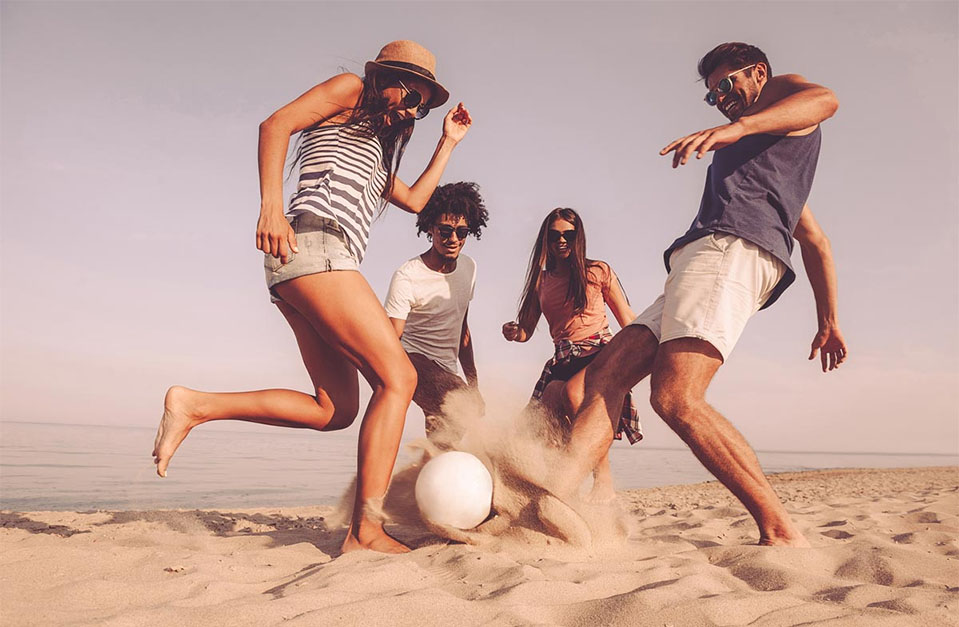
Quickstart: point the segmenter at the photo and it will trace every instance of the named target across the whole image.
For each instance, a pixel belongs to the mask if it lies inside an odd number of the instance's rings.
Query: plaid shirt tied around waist
[[[533,399],[540,400],[549,382],[557,380],[553,373],[553,368],[557,366],[565,366],[577,359],[597,353],[604,346],[610,342],[613,336],[608,327],[604,327],[600,332],[578,341],[560,340],[556,342],[554,355],[545,365],[532,394]],[[625,397],[618,426],[614,435],[615,439],[622,439],[624,433],[632,445],[643,438],[638,412],[633,405],[631,391]]]

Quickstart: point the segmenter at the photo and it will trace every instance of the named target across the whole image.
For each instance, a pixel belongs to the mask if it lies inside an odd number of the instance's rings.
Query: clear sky
[[[547,210],[573,206],[585,217],[589,256],[610,261],[639,312],[660,293],[665,278],[661,251],[689,225],[698,206],[708,159],[673,171],[657,151],[672,139],[725,121],[704,104],[694,65],[702,54],[721,41],[744,40],[764,48],[776,73],[796,72],[833,89],[842,103],[837,115],[823,125],[823,147],[810,204],[833,244],[840,279],[840,320],[852,357],[838,372],[826,375],[805,358],[816,327],[814,300],[796,253],[797,281],[773,307],[755,316],[708,396],[760,449],[956,453],[959,445],[959,130],[957,119],[957,2],[449,3],[2,2],[0,342],[0,419],[149,426],[158,420],[165,388],[174,383],[220,391],[275,387],[310,388],[291,333],[267,297],[254,232],[259,203],[256,173],[257,125],[275,109],[340,70],[358,72],[390,39],[416,39],[438,55],[438,79],[471,110],[475,126],[455,153],[443,181],[478,181],[491,214],[490,226],[465,249],[478,262],[478,286],[470,314],[482,390],[505,407],[522,405],[552,349],[544,323],[528,344],[507,344],[498,329],[513,317],[536,228]],[[413,217],[392,207],[375,225],[363,273],[382,298],[393,269],[429,245],[415,236]],[[419,123],[400,171],[406,181],[415,179],[435,146],[443,115],[437,111]],[[638,393],[651,446],[680,444],[648,408],[645,385]],[[412,409],[407,433],[422,431],[422,414]]]

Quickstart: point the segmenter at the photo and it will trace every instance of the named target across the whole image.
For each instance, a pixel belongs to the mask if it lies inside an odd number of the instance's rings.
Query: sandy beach
[[[3,625],[215,625],[342,625],[365,624],[392,625],[955,625],[959,624],[959,467],[885,470],[832,470],[774,475],[771,479],[813,549],[758,548],[756,528],[743,508],[716,482],[618,493],[617,500],[629,530],[621,542],[587,550],[552,543],[471,545],[450,543],[416,524],[395,525],[390,530],[416,549],[398,558],[363,551],[340,556],[343,530],[332,524],[334,507],[214,511],[3,512],[0,533],[0,584]]]

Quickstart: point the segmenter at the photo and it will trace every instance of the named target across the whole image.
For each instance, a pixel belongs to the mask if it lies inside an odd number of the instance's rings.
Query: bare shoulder
[[[354,73],[348,72],[343,72],[332,77],[323,83],[336,88],[353,91],[360,91],[363,86],[363,79]]]
[[[602,283],[607,283],[612,274],[612,270],[610,265],[605,260],[590,259],[587,264],[589,271],[596,275],[598,281]]]
[[[760,98],[760,104],[768,105],[794,93],[803,89],[818,86],[808,81],[804,76],[798,74],[781,74],[773,77],[769,79],[763,88]]]
[[[611,271],[611,267],[607,261],[596,259],[594,260],[590,260],[590,265],[595,267],[599,269],[603,272],[606,273]]]
[[[322,88],[338,99],[342,99],[350,102],[342,103],[352,107],[361,94],[363,87],[363,80],[355,74],[346,72],[336,75],[317,85],[317,88]]]

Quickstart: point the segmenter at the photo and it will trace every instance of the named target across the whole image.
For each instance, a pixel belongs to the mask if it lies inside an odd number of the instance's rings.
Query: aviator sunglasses
[[[549,243],[557,243],[562,238],[568,243],[575,242],[577,230],[573,229],[561,231],[550,229],[547,233],[547,239]]]
[[[454,229],[453,227],[446,225],[436,225],[436,228],[440,236],[443,240],[450,240],[454,232],[458,239],[462,241],[466,239],[470,233],[469,226],[458,227]]]
[[[406,86],[401,80],[397,79],[399,86],[407,92],[401,101],[403,108],[408,109],[416,107],[416,111],[414,118],[418,120],[426,117],[430,110],[428,106],[423,103],[423,97],[421,93]]]
[[[735,71],[729,74],[721,80],[713,90],[709,90],[704,98],[705,102],[710,106],[715,106],[718,102],[719,94],[727,94],[732,90],[733,84],[732,76],[756,66],[758,64],[753,64]]]

